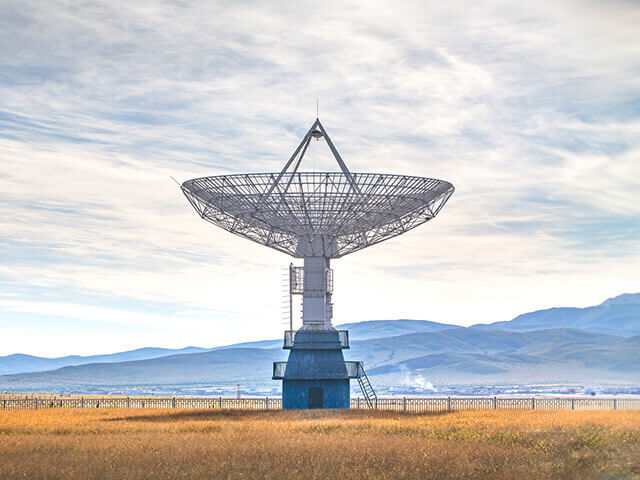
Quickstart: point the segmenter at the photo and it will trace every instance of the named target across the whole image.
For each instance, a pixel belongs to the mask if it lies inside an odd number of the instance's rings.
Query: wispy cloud
[[[64,353],[79,349],[60,332],[56,347],[34,344],[29,315],[82,319],[92,328],[82,329],[84,353],[151,341],[173,347],[194,332],[192,343],[213,344],[256,337],[279,337],[280,268],[289,258],[211,227],[194,215],[171,180],[229,172],[278,170],[315,116],[315,99],[319,97],[322,120],[352,170],[404,173],[450,179],[458,191],[435,221],[404,236],[336,262],[336,321],[406,317],[465,323],[505,319],[529,309],[562,304],[589,305],[623,291],[640,290],[640,48],[636,38],[640,12],[637,2],[545,1],[526,6],[488,1],[480,4],[404,2],[400,5],[355,2],[338,4],[234,2],[136,2],[80,3],[4,0],[0,10],[0,182],[0,323],[12,325],[12,338],[0,338],[0,352]],[[136,325],[126,342],[100,334],[112,319]],[[309,167],[333,168],[324,151],[311,152]],[[148,337],[140,329],[158,321],[164,334]],[[14,326],[23,317],[23,330]]]

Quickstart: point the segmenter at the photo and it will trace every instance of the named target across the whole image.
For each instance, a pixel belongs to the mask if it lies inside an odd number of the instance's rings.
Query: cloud
[[[636,40],[640,9],[635,2],[539,2],[525,7],[489,1],[476,4],[407,2],[391,7],[385,3],[204,3],[157,2],[61,3],[4,1],[0,9],[0,46],[6,54],[0,64],[0,283],[15,302],[3,304],[6,311],[45,315],[47,310],[103,323],[124,314],[108,302],[148,303],[147,311],[131,315],[156,315],[167,303],[180,321],[159,343],[188,328],[201,333],[200,316],[211,319],[207,334],[220,343],[245,338],[279,336],[280,267],[290,259],[214,228],[195,216],[171,180],[231,172],[279,170],[315,116],[315,98],[319,98],[321,120],[352,170],[423,175],[450,180],[458,190],[436,220],[403,236],[335,262],[337,321],[408,317],[464,323],[507,319],[526,310],[561,304],[589,305],[622,291],[639,290],[640,246],[640,48]],[[335,168],[325,151],[314,145],[307,160],[312,168]],[[12,353],[14,339],[0,343],[0,352]],[[60,352],[73,348],[61,340]],[[235,321],[237,330],[221,325]]]

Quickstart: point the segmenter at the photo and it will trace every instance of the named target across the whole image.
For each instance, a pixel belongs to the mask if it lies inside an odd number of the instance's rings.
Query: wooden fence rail
[[[416,398],[405,397],[377,398],[375,409],[382,410],[417,412],[439,412],[469,410],[602,410],[640,410],[640,398],[616,397],[599,398],[577,397],[423,397]],[[192,408],[278,410],[282,408],[281,398],[266,397],[237,399],[232,397],[102,397],[47,397],[29,396],[21,397],[13,395],[0,397],[0,410],[63,408],[67,409],[80,408]],[[368,409],[366,402],[358,397],[351,400],[351,409]]]

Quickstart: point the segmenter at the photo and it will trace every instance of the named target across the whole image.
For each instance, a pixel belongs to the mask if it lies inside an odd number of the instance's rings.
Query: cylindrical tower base
[[[299,409],[322,408],[345,409],[350,408],[350,378],[354,378],[357,370],[353,368],[353,362],[345,362],[342,349],[348,347],[348,338],[345,332],[339,332],[335,330],[307,330],[303,328],[296,332],[292,345],[285,342],[285,347],[291,348],[288,362],[277,362],[274,366],[274,379],[282,379],[282,404],[284,409]]]

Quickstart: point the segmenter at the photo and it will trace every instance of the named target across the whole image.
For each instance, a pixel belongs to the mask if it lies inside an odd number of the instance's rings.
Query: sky
[[[235,236],[200,220],[173,181],[226,173],[279,171],[315,119],[318,98],[320,119],[352,171],[406,174],[445,179],[457,190],[436,219],[404,235],[335,261],[334,323],[406,318],[466,325],[506,320],[525,312],[557,306],[591,306],[618,294],[640,290],[640,3],[631,1],[445,2],[306,2],[62,1],[0,0],[0,355],[23,353],[45,356],[106,353],[141,347],[217,346],[247,340],[279,338],[283,331],[281,278],[292,257]],[[307,170],[337,170],[321,144],[314,145],[305,159]]]

